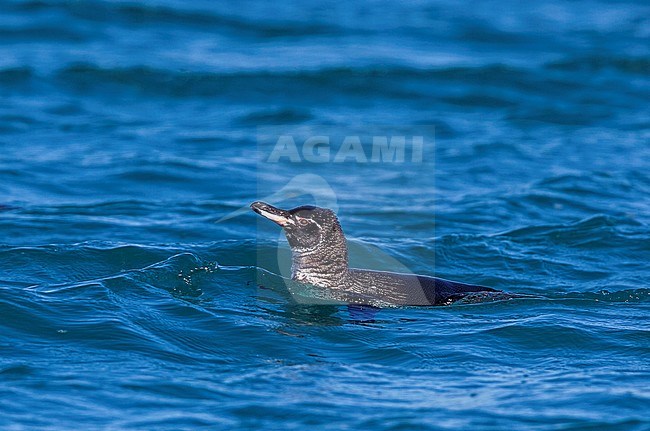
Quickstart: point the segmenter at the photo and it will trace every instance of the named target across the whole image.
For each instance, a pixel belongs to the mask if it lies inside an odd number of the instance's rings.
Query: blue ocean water
[[[0,12],[0,429],[16,430],[121,429],[162,430],[194,429],[543,430],[650,430],[650,43],[650,9],[644,1],[439,2],[331,1],[222,2],[214,1],[3,0]],[[375,268],[400,269],[486,285],[535,298],[431,308],[387,308],[367,317],[341,306],[300,302],[286,287],[286,248],[276,227],[239,208],[273,195],[291,205],[325,202],[336,209],[359,262]],[[425,150],[419,162],[333,160],[345,136],[424,136]],[[278,135],[302,137],[327,134],[332,140],[332,159],[324,163],[269,159]]]

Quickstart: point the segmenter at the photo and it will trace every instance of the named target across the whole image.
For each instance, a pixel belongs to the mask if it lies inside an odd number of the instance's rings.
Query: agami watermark
[[[324,135],[313,136],[302,138],[284,134],[279,136],[266,161],[270,163],[287,162],[298,163],[302,162],[315,163],[344,163],[348,162],[365,163],[422,163],[424,150],[424,136],[395,136],[379,135],[370,137],[353,135],[336,138]]]

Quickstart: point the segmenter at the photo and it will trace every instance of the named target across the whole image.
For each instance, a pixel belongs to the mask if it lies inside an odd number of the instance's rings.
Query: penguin
[[[283,227],[292,255],[291,278],[295,281],[312,285],[332,292],[334,296],[350,304],[378,307],[385,306],[430,306],[449,305],[470,295],[488,295],[500,291],[485,286],[462,283],[429,276],[350,268],[348,262],[348,251],[346,239],[336,214],[329,209],[306,205],[287,210],[281,209],[257,200],[250,205],[253,211]]]

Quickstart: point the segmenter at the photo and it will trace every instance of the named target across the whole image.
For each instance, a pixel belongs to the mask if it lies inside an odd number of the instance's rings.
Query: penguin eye
[[[300,218],[302,219],[298,219],[298,224],[301,226],[307,226],[309,223],[310,222],[306,219]]]

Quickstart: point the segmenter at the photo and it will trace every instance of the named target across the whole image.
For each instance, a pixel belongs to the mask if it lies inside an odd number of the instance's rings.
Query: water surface
[[[650,285],[649,175],[650,11],[643,2],[432,2],[261,2],[103,1],[6,0],[0,15],[0,382],[2,429],[284,429],[417,429],[650,430]],[[289,294],[277,260],[279,230],[248,213],[216,223],[224,216],[287,185],[298,174],[316,175],[325,182],[315,188],[333,197],[345,231],[367,265],[445,277],[533,295],[538,298],[446,307],[384,309],[368,321],[344,306],[302,304]],[[334,136],[381,133],[425,136],[428,146],[422,163],[269,163],[264,131],[329,131]],[[288,198],[286,204],[313,203],[314,196]]]

